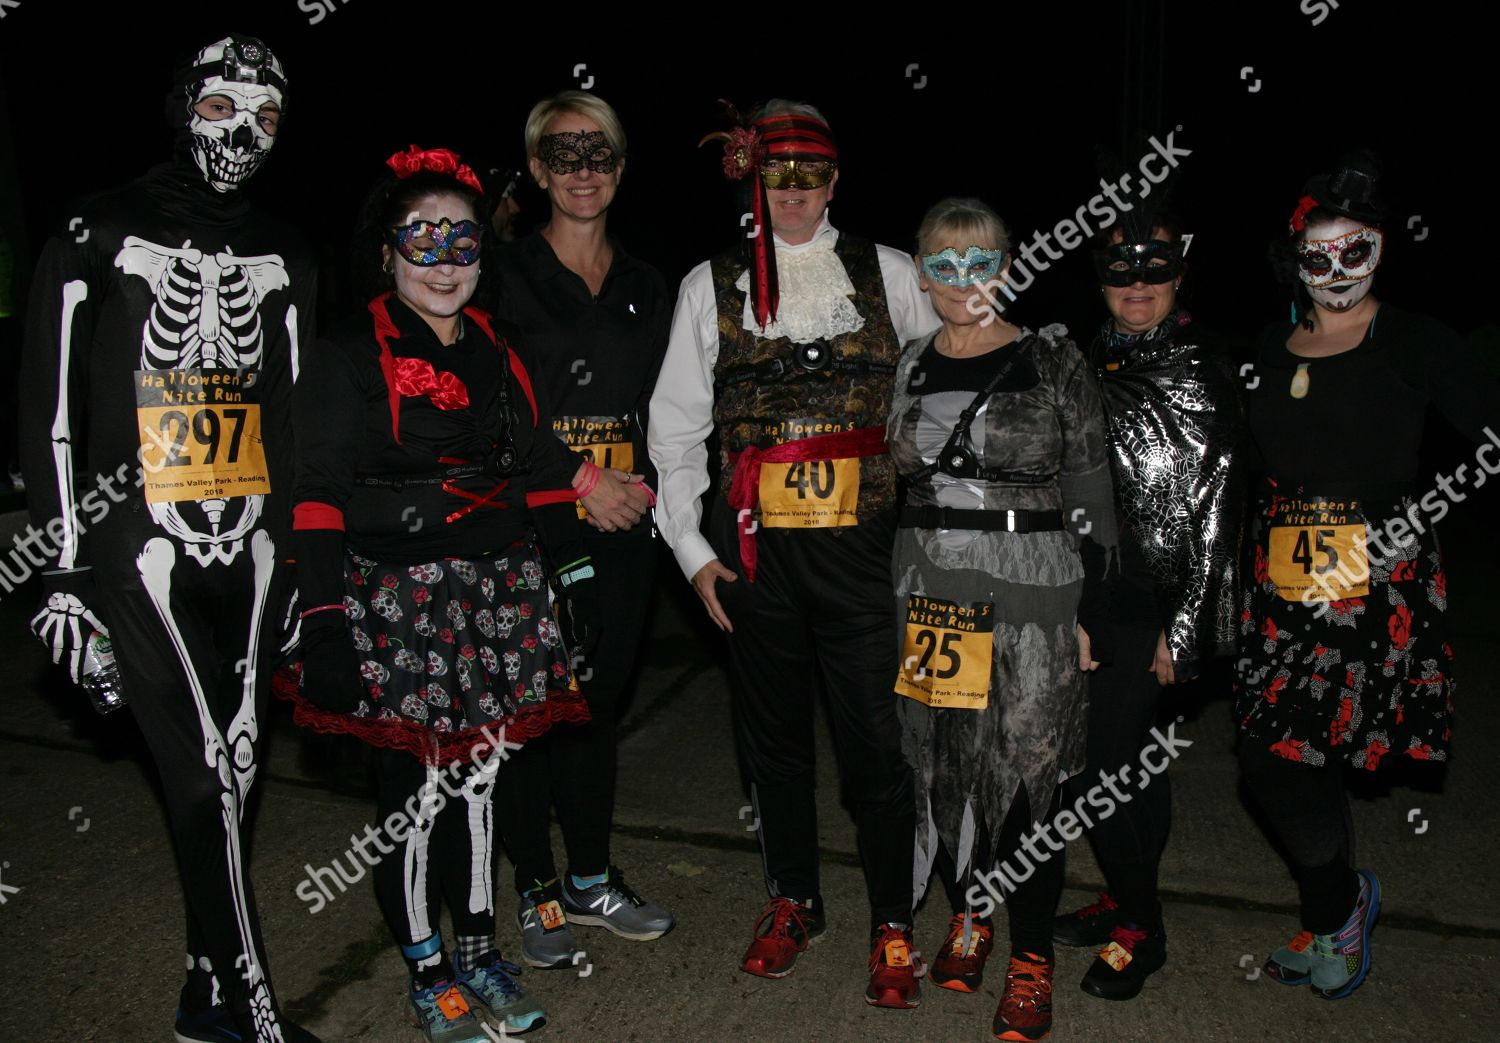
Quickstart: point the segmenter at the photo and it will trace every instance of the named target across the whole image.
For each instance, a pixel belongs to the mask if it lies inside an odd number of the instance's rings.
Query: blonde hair
[[[524,133],[526,154],[528,158],[538,155],[540,139],[551,120],[560,114],[571,113],[588,117],[598,124],[608,144],[619,158],[626,155],[626,136],[618,115],[609,104],[590,92],[575,90],[567,90],[540,101],[532,109],[527,119]]]
[[[916,254],[920,256],[950,246],[961,251],[972,245],[994,248],[1009,253],[1011,245],[1010,233],[1004,222],[993,209],[980,199],[967,197],[950,197],[939,202],[929,209],[919,227],[916,238]]]

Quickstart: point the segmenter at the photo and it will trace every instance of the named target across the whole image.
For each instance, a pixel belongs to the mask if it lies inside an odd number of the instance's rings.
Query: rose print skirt
[[[1268,532],[1287,498],[1273,495],[1261,501],[1246,544],[1252,555],[1240,621],[1241,645],[1236,710],[1245,737],[1290,760],[1321,766],[1341,758],[1355,767],[1376,770],[1385,756],[1403,756],[1434,761],[1445,760],[1451,736],[1455,682],[1445,624],[1446,578],[1433,529],[1385,542],[1389,555],[1368,541],[1368,594],[1329,601],[1320,616],[1318,601],[1308,605],[1282,598],[1268,568]],[[1412,501],[1405,497],[1394,507],[1367,515],[1367,532],[1381,530],[1375,520],[1412,512]]]
[[[556,721],[586,722],[588,709],[574,680],[536,547],[520,543],[502,557],[473,560],[447,559],[420,565],[388,565],[355,555],[345,558],[346,612],[367,695],[352,714],[331,713],[317,708],[298,693],[295,675],[282,675],[275,686],[277,694],[294,702],[294,722],[321,732],[346,732],[374,745],[405,750],[429,763],[447,763],[465,756],[477,744],[521,743],[545,734]]]

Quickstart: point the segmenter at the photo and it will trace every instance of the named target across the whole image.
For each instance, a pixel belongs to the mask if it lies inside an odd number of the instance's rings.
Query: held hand
[[[1153,663],[1148,669],[1154,672],[1159,683],[1164,686],[1176,683],[1175,669],[1164,630],[1159,636]]]
[[[632,474],[612,468],[600,469],[600,478],[589,494],[579,498],[587,512],[587,521],[597,529],[609,532],[630,529],[645,515],[649,505],[648,497],[643,483],[644,475]]]
[[[717,596],[716,585],[717,581],[732,582],[737,581],[737,575],[724,567],[716,557],[700,568],[691,581],[696,592],[703,602],[710,617],[721,630],[732,633],[733,627]]]
[[[54,591],[47,594],[42,608],[30,621],[30,630],[50,651],[53,664],[61,663],[65,654],[70,678],[75,684],[79,683],[82,657],[90,636],[96,629],[108,637],[108,630],[75,594]]]
[[[1079,671],[1086,672],[1095,670],[1102,666],[1100,662],[1093,659],[1091,653],[1091,641],[1087,633],[1082,626],[1075,624],[1079,650]]]
[[[320,709],[334,713],[352,713],[367,696],[361,673],[361,664],[345,619],[328,617],[332,614],[322,613],[303,622],[300,641],[302,656],[301,690],[303,696]]]

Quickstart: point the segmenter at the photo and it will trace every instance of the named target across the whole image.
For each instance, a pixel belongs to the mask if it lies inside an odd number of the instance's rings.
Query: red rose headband
[[[482,184],[472,168],[460,162],[461,156],[448,149],[421,149],[413,143],[406,152],[397,152],[387,159],[386,164],[402,180],[424,171],[451,175],[454,179],[483,195],[484,191]]]

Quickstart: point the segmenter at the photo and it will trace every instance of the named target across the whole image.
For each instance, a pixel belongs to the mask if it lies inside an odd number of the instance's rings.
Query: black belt
[[[1057,510],[995,509],[958,509],[945,507],[908,505],[901,510],[898,526],[912,528],[1011,532],[1024,533],[1062,530],[1064,526],[1062,512]]]

